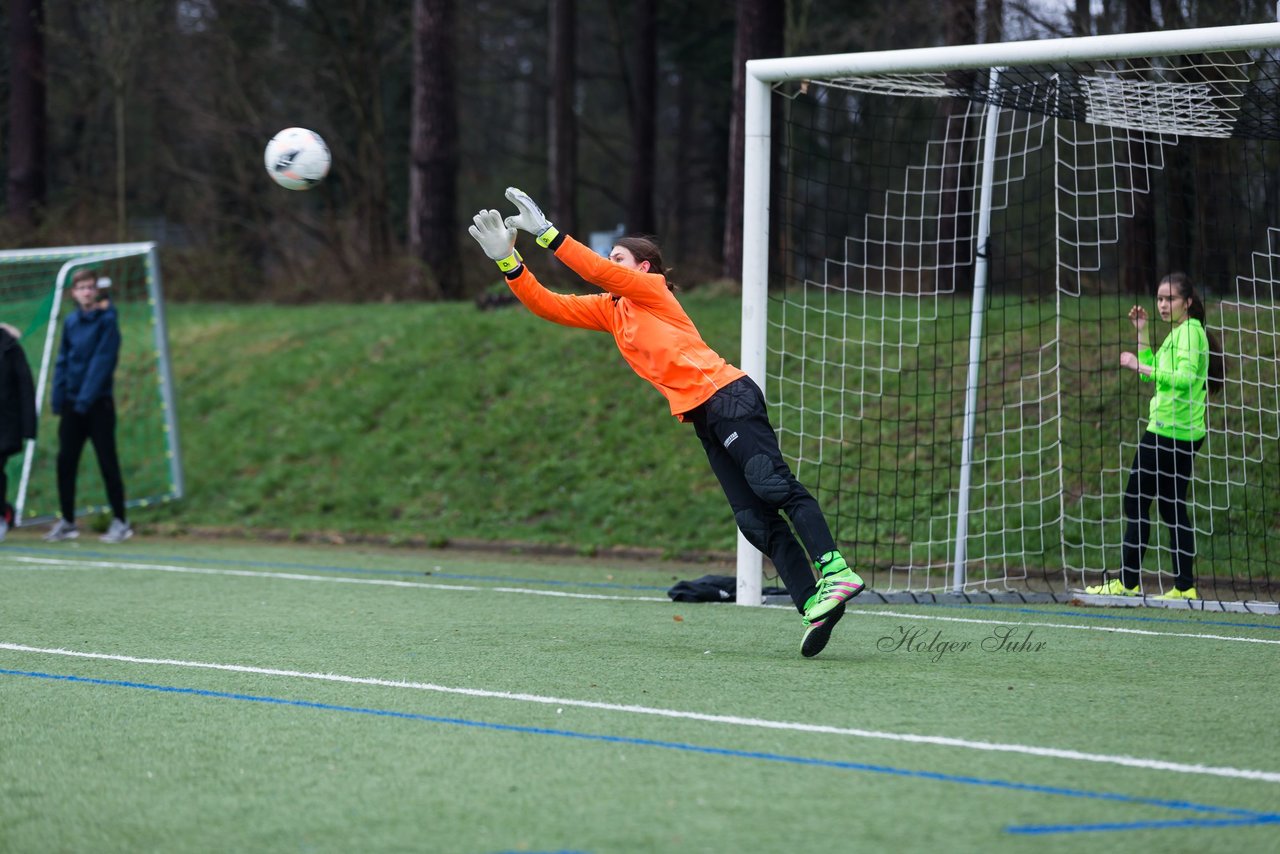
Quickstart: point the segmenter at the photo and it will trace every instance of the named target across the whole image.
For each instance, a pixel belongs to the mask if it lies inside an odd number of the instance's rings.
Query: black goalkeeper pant
[[[104,483],[109,504],[115,517],[125,521],[126,515],[124,489],[115,439],[116,417],[113,400],[105,397],[94,403],[85,414],[79,414],[68,408],[62,412],[59,427],[59,449],[57,457],[57,475],[60,507],[63,518],[69,521],[75,521],[76,493],[76,477],[82,452],[86,441],[92,442]]]
[[[1196,551],[1195,530],[1186,508],[1186,497],[1191,478],[1194,457],[1204,440],[1180,440],[1158,435],[1148,431],[1144,435],[1135,454],[1123,500],[1123,507],[1126,525],[1122,551],[1123,556],[1122,583],[1130,589],[1139,585],[1139,573],[1148,543],[1151,525],[1149,510],[1152,499],[1156,500],[1159,512],[1169,529],[1176,590],[1186,590],[1194,585],[1193,564]]]
[[[782,457],[774,429],[770,423],[761,389],[747,376],[724,387],[703,404],[683,415],[693,426],[704,447],[711,466],[733,510],[737,526],[749,543],[769,556],[800,613],[816,590],[814,561],[837,547],[818,503],[796,478]]]
[[[8,517],[9,509],[10,505],[8,499],[8,481],[6,472],[7,464],[12,454],[0,453],[0,510],[4,515],[6,521],[11,525],[13,520]]]

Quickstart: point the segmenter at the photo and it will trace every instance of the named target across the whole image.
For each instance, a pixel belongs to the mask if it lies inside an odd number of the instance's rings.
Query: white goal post
[[[1130,458],[1145,423],[1146,399],[1091,355],[1091,348],[1120,352],[1124,326],[1109,310],[1151,297],[1117,285],[1134,251],[1164,274],[1175,261],[1210,279],[1210,326],[1222,336],[1229,368],[1225,401],[1210,406],[1210,434],[1192,485],[1197,529],[1223,548],[1257,553],[1242,577],[1218,578],[1220,592],[1274,599],[1280,534],[1267,520],[1279,483],[1258,481],[1263,459],[1276,470],[1277,300],[1280,296],[1280,223],[1265,216],[1280,207],[1275,188],[1246,175],[1196,189],[1200,203],[1229,185],[1262,198],[1233,255],[1214,245],[1213,233],[1183,221],[1134,235],[1156,203],[1177,203],[1198,180],[1203,157],[1252,159],[1280,168],[1280,155],[1255,148],[1280,136],[1272,109],[1280,84],[1256,68],[1275,66],[1280,24],[1270,24],[749,61],[746,68],[741,366],[765,391],[786,458],[827,511],[841,549],[880,539],[887,546],[872,556],[871,588],[954,592],[1029,589],[1060,593],[1113,570],[1120,546],[1116,515]],[[864,423],[874,402],[907,384],[901,377],[925,340],[939,353],[943,331],[956,334],[945,349],[968,354],[900,411],[944,395],[955,405],[937,431],[957,434],[948,484],[935,488],[937,512],[898,494],[909,482],[884,487],[882,502],[904,506],[860,530],[855,493],[896,477],[890,466],[868,479],[853,466],[839,470],[822,455],[875,441]],[[843,129],[867,127],[871,98],[934,104],[917,109],[942,137],[890,143],[870,136],[863,149],[836,139]],[[891,149],[892,177],[867,177],[868,192],[847,208],[800,215],[830,231],[805,239],[789,217],[817,197],[852,194],[856,180],[837,186],[829,175],[863,169],[861,154],[873,145]],[[737,603],[762,603],[762,555],[738,533]],[[776,112],[826,89],[827,118],[796,130],[779,122]],[[1246,137],[1247,154],[1173,154],[1179,145]],[[1063,402],[1068,393],[1117,403],[1093,407],[1098,430],[1064,415],[1090,403]],[[1027,277],[1026,296],[987,330],[987,311],[1012,304],[1014,270]],[[794,140],[820,136],[831,165],[804,165],[811,154]],[[1062,468],[1076,435],[1092,435],[1079,471]],[[1171,576],[1168,559],[1151,557],[1153,583],[1165,586]],[[973,205],[956,211],[937,199],[957,190]],[[1042,169],[1047,193],[1014,185]],[[999,292],[989,290],[995,251],[1000,252]],[[999,364],[1012,393],[985,379]],[[800,297],[777,297],[782,278]],[[1044,237],[1028,223],[1039,206]],[[883,405],[880,432],[896,429]],[[1009,318],[1024,318],[1030,332],[1014,329]],[[990,233],[994,210],[1005,230]],[[1119,440],[1107,450],[1112,422]],[[806,239],[823,249],[793,248]]]

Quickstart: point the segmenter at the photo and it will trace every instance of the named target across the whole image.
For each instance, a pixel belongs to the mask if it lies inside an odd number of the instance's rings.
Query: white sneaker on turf
[[[118,518],[113,518],[107,531],[99,539],[105,543],[119,543],[129,538],[133,535],[133,531],[130,525],[126,522]]]
[[[54,542],[78,538],[79,532],[77,527],[74,522],[69,522],[63,518],[59,517],[43,538],[45,542]]]

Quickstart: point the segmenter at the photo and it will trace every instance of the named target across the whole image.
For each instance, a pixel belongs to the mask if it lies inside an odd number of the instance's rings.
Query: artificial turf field
[[[1280,742],[1274,736],[1280,619],[1259,615],[1058,606],[859,606],[850,610],[821,657],[800,657],[801,620],[789,608],[671,603],[664,591],[674,582],[721,568],[438,552],[136,538],[115,548],[85,540],[45,546],[35,532],[17,531],[0,548],[0,851],[426,851],[437,852],[794,851],[1280,851]]]

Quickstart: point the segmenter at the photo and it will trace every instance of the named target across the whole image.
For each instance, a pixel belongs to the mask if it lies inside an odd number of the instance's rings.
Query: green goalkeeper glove
[[[516,216],[507,217],[505,223],[507,227],[522,229],[534,235],[538,244],[545,248],[558,236],[559,232],[546,217],[540,208],[527,194],[515,187],[508,187],[504,196],[519,209],[520,213]]]
[[[503,273],[508,273],[518,268],[522,262],[520,255],[515,250],[516,230],[504,224],[501,214],[495,210],[480,210],[473,219],[473,225],[468,228],[469,233],[480,245],[487,256],[496,263]]]

